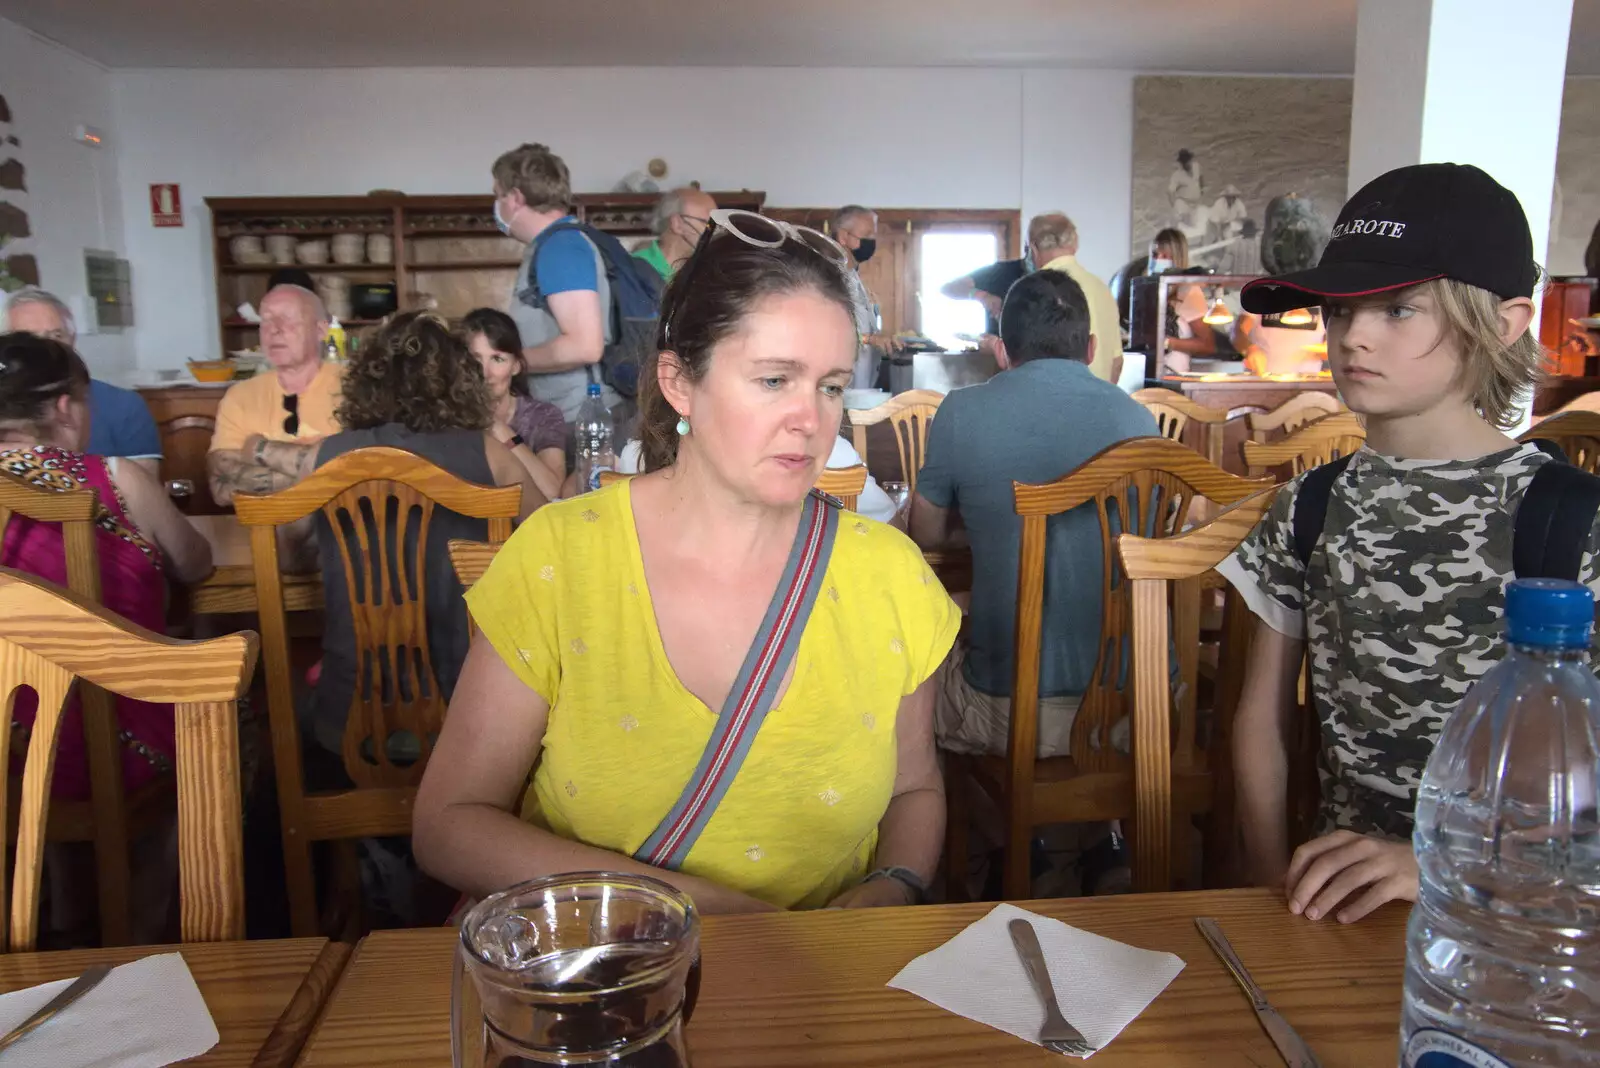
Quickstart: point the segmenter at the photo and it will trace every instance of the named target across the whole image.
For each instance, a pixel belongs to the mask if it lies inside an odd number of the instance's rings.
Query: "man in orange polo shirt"
[[[318,295],[296,285],[280,285],[271,290],[260,303],[262,348],[272,370],[231,386],[222,398],[207,463],[211,495],[220,504],[230,504],[235,492],[266,494],[286,487],[302,479],[308,450],[282,447],[285,443],[305,445],[338,431],[335,413],[340,399],[341,367],[323,360],[323,342],[330,321]]]

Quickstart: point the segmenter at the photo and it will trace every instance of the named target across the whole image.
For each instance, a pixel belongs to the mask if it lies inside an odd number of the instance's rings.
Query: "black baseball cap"
[[[1270,314],[1316,305],[1331,297],[1357,297],[1398,289],[1448,277],[1507,298],[1531,297],[1538,277],[1527,218],[1516,196],[1478,167],[1463,164],[1441,163],[1406,166],[1389,172],[1368,183],[1344,205],[1316,268],[1249,282],[1240,293],[1243,307],[1251,313]]]

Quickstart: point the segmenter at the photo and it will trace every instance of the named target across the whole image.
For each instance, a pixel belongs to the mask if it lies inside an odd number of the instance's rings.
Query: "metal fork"
[[[1029,978],[1045,1009],[1045,1020],[1041,1028],[1038,1041],[1045,1049],[1058,1053],[1082,1057],[1094,1052],[1099,1048],[1088,1042],[1081,1033],[1066,1020],[1062,1014],[1035,930],[1029,921],[1019,918],[1008,922],[1008,930]]]

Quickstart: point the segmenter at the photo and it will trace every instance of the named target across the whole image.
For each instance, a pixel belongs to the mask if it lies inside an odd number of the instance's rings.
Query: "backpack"
[[[1578,581],[1583,557],[1600,505],[1600,479],[1568,463],[1560,447],[1549,440],[1535,439],[1531,442],[1552,459],[1537,469],[1517,508],[1514,520],[1513,569],[1516,578],[1557,578]],[[1348,455],[1313,469],[1303,477],[1293,506],[1292,533],[1294,553],[1305,568],[1323,532],[1332,486],[1354,457]]]
[[[610,294],[610,341],[605,345],[599,365],[603,380],[623,398],[631,400],[637,396],[640,369],[655,346],[662,280],[656,270],[647,263],[631,255],[614,236],[583,222],[563,221],[550,225],[535,238],[531,254],[533,267],[528,271],[528,288],[518,295],[535,308],[548,312],[548,301],[538,287],[537,258],[541,244],[549,237],[563,231],[576,230],[583,234],[598,251],[604,266]]]

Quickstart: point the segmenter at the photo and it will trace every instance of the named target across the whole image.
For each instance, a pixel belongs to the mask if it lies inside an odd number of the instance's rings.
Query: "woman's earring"
[[[691,428],[687,416],[681,416],[676,425],[676,432],[680,437],[689,435]]]

